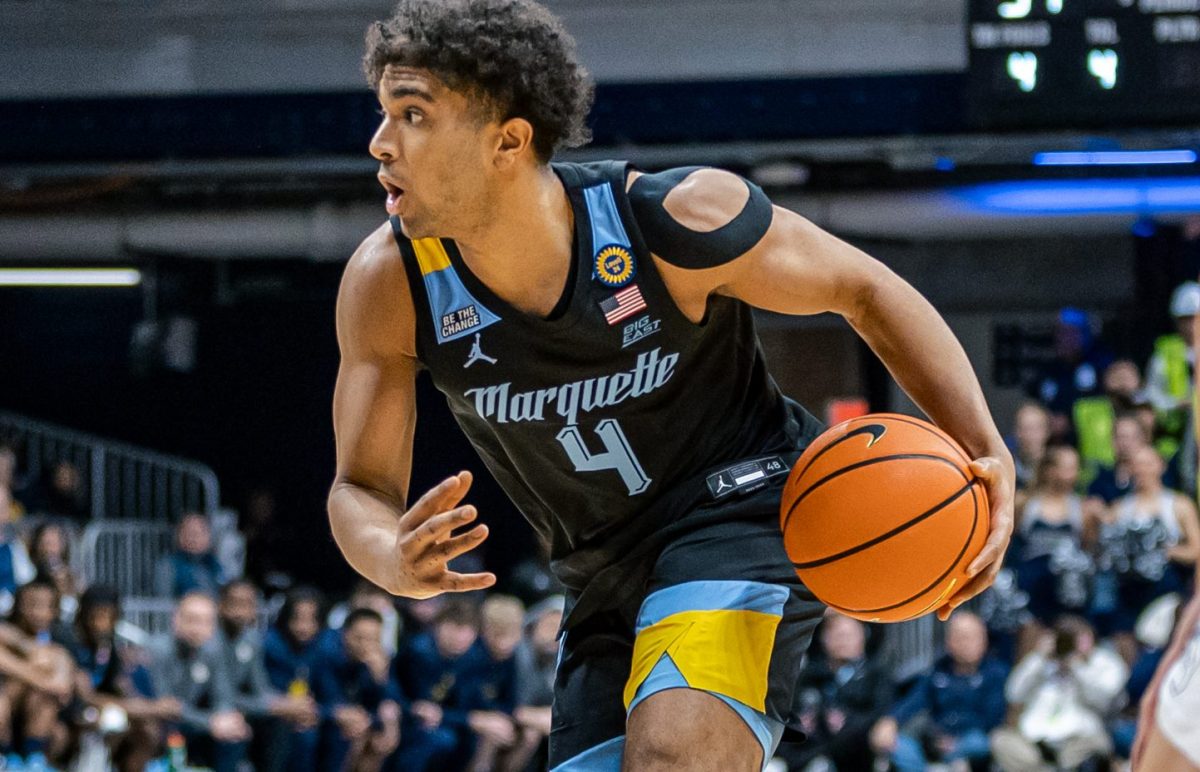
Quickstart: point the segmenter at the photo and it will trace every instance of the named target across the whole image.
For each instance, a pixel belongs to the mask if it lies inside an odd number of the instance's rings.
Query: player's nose
[[[399,152],[398,145],[395,140],[386,130],[386,122],[377,129],[369,143],[369,151],[374,158],[381,161],[389,161],[393,160],[399,156]]]

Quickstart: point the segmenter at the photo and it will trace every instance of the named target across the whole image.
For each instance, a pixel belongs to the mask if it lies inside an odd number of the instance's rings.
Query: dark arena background
[[[9,769],[251,769],[544,770],[556,631],[564,602],[537,539],[464,438],[428,376],[420,376],[410,501],[460,468],[476,474],[470,497],[491,535],[464,563],[497,573],[494,591],[415,603],[360,582],[333,542],[325,507],[335,463],[330,404],[339,361],[333,310],[346,259],[387,216],[369,145],[379,105],[360,70],[365,29],[394,8],[378,0],[0,0],[0,612],[0,754]],[[732,170],[761,185],[773,200],[879,259],[926,295],[962,342],[1018,466],[1018,528],[998,584],[943,625],[931,616],[889,626],[828,617],[813,639],[796,722],[768,766],[773,770],[1127,769],[1140,700],[1195,580],[1197,456],[1192,411],[1192,325],[1200,300],[1200,0],[545,0],[571,33],[597,85],[590,144],[555,160],[627,159],[646,171],[701,164]],[[826,422],[877,411],[921,414],[841,317],[755,314],[769,368],[783,390]],[[383,673],[374,697],[339,680],[348,666]],[[1144,501],[1172,501],[1144,527],[1123,520]],[[346,642],[356,624],[369,632],[365,650]],[[497,660],[489,671],[461,664],[483,656]]]

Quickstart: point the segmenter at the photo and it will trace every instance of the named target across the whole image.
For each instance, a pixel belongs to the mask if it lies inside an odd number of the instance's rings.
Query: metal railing
[[[24,456],[26,473],[34,480],[42,479],[45,472],[61,462],[70,462],[77,469],[87,500],[88,513],[91,519],[136,519],[173,523],[184,512],[197,511],[212,515],[219,504],[219,487],[215,473],[204,464],[131,446],[0,410],[0,444],[14,445]]]
[[[174,534],[171,525],[141,520],[101,520],[90,523],[84,530],[80,545],[80,569],[87,585],[103,584],[116,589],[127,604],[129,599],[155,597],[155,570],[160,561],[171,552],[174,546]]]

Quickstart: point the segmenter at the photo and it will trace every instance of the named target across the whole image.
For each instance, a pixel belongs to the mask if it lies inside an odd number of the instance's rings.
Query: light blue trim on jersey
[[[706,580],[686,582],[656,591],[645,599],[638,614],[636,629],[639,633],[646,628],[674,614],[687,611],[732,610],[754,611],[782,617],[784,606],[789,596],[789,590],[785,586],[741,580]]]
[[[423,277],[432,314],[434,330],[439,344],[475,333],[501,320],[498,316],[485,307],[471,295],[458,276],[452,264],[442,269],[426,273]],[[449,324],[460,318],[461,312],[468,311],[473,308],[474,314],[468,313],[466,318],[478,321],[468,327],[452,332],[447,332],[447,317],[450,317]]]
[[[709,694],[720,699],[736,712],[754,734],[763,750],[763,768],[770,760],[781,739],[784,727],[781,722],[774,720],[736,700],[718,693],[705,690]],[[665,690],[690,687],[668,654],[664,653],[651,672],[639,687],[629,708],[630,713],[642,701],[652,695]]]
[[[620,772],[625,740],[625,736],[621,735],[592,747],[550,770],[550,772]]]
[[[606,182],[583,189],[583,192],[588,209],[592,233],[593,262],[604,247],[615,244],[632,251],[630,240],[626,231],[613,195],[611,184]]]

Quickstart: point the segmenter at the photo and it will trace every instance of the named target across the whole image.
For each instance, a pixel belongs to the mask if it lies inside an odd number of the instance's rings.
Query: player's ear
[[[499,124],[495,161],[498,167],[506,168],[511,166],[526,153],[533,151],[533,127],[528,121],[522,118],[516,117],[505,120]]]

